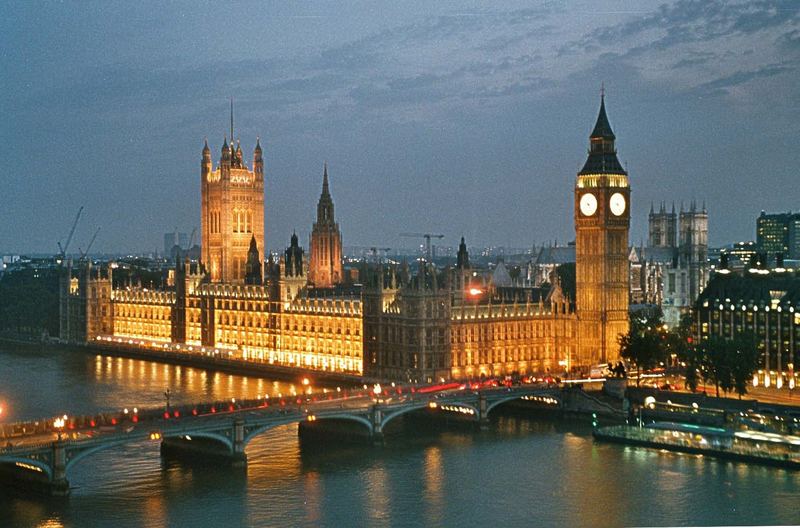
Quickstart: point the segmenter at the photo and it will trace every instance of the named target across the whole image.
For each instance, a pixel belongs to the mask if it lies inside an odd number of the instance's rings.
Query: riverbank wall
[[[0,337],[0,344],[30,348],[40,348],[45,347],[65,352],[103,355],[146,360],[242,375],[253,376],[300,382],[304,377],[314,382],[333,385],[338,384],[349,386],[368,384],[378,381],[356,375],[277,365],[258,361],[207,355],[199,353],[142,347],[135,344],[95,341],[84,344],[68,344],[55,341],[24,341]]]

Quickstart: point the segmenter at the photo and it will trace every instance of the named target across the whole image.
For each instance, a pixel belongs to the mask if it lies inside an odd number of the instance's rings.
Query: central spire
[[[319,199],[317,221],[319,223],[334,223],[334,207],[331,195],[329,190],[329,186],[327,166],[327,161],[324,164],[323,180],[322,191]]]
[[[323,186],[322,189],[322,197],[330,197],[328,177],[327,166],[327,162],[324,162]]]
[[[233,101],[233,97],[231,97],[230,100],[230,135],[231,141],[233,144],[234,138],[234,118]]]
[[[600,138],[615,141],[615,137],[608,120],[604,103],[604,91],[601,95],[601,104],[597,120],[594,128],[590,136],[591,139]]]

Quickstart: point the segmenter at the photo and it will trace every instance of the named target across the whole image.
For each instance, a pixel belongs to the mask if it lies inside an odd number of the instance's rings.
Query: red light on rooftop
[[[137,423],[139,420],[137,415],[135,415],[132,417],[132,421],[135,423]]]
[[[90,426],[95,428],[96,424],[95,420],[91,420],[90,422]]]
[[[117,422],[116,418],[112,418],[111,420],[111,424],[116,426]]]
[[[216,413],[216,409],[215,407],[211,407],[211,413]]]
[[[169,419],[170,416],[168,412],[165,412],[164,415],[164,419]],[[113,424],[113,419],[112,422]]]
[[[180,412],[176,410],[175,412],[174,410],[173,416],[177,418],[180,417]]]
[[[198,413],[197,409],[193,409],[192,412],[193,415],[196,416],[198,415]]]

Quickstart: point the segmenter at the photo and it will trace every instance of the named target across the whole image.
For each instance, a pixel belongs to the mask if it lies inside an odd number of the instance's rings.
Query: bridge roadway
[[[473,422],[483,428],[488,427],[488,414],[500,404],[519,399],[536,401],[545,406],[562,407],[561,389],[543,384],[507,387],[422,393],[399,387],[384,390],[377,396],[365,392],[342,395],[332,392],[297,397],[218,402],[157,409],[128,410],[118,414],[68,418],[64,434],[51,429],[0,447],[0,477],[30,483],[55,495],[66,495],[69,491],[67,473],[77,462],[94,453],[123,444],[160,439],[162,451],[176,451],[205,456],[225,457],[239,464],[246,463],[245,447],[254,437],[272,428],[291,423],[312,422],[317,426],[331,420],[354,422],[361,425],[366,436],[379,445],[383,440],[383,430],[390,421],[407,413],[426,409],[441,416],[457,415],[460,419]],[[36,424],[53,423],[40,421]]]

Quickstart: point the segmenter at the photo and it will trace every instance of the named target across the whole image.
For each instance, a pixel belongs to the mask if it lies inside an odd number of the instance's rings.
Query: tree
[[[733,388],[733,381],[731,365],[731,361],[730,344],[728,339],[720,336],[712,336],[697,347],[700,358],[701,370],[704,381],[709,382],[714,384],[716,391],[716,396],[720,397],[720,388],[727,392]]]
[[[759,358],[758,346],[756,336],[749,332],[737,335],[731,342],[730,345],[732,356],[732,368],[733,388],[740,398],[747,393],[747,387],[754,374],[757,369]]]
[[[619,337],[620,355],[627,360],[638,365],[637,385],[640,384],[642,370],[655,369],[665,358],[665,349],[662,331],[663,323],[659,312],[644,315],[636,314],[631,317],[629,332]]]
[[[685,370],[684,374],[686,387],[693,392],[696,391],[700,380],[702,365],[701,355],[695,347],[687,348],[681,359],[685,366]]]
[[[719,397],[721,388],[725,393],[735,390],[740,399],[747,391],[747,387],[757,367],[759,357],[757,339],[752,333],[742,333],[733,338],[713,336],[696,347],[693,354],[697,356],[696,361],[699,365],[704,380],[713,383],[716,389],[716,396]],[[689,385],[688,370],[689,366],[687,361],[687,386]]]
[[[673,357],[685,363],[688,352],[692,349],[693,338],[692,333],[692,319],[690,314],[684,314],[681,318],[679,325],[666,333],[665,343],[666,353],[669,358]]]

